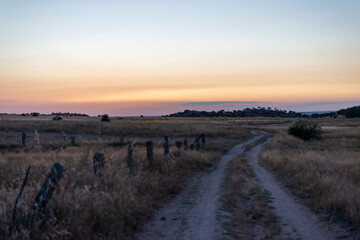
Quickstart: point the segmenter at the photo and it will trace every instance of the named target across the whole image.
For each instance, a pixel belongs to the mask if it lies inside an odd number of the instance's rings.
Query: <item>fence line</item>
[[[45,180],[40,190],[35,189],[29,193],[39,192],[30,208],[33,210],[28,213],[26,227],[31,228],[35,214],[39,214],[40,209],[43,209],[51,198],[56,187],[59,183],[60,179],[64,177],[67,183],[69,176],[75,176],[81,173],[81,171],[85,169],[94,168],[94,172],[101,167],[107,162],[113,163],[112,157],[107,157],[105,158],[103,153],[95,153],[94,156],[93,163],[87,165],[66,170],[61,164],[55,162]],[[10,227],[10,233],[15,223],[16,217],[16,209],[18,201],[20,198],[26,183],[31,165],[29,161],[29,166],[26,175],[19,193],[16,198],[12,212],[12,222],[8,223]],[[139,135],[134,135],[129,143],[121,148],[116,152],[116,156],[118,156],[128,149],[128,155],[130,150],[132,151],[133,147],[136,143],[135,137]],[[146,141],[147,157],[151,167],[153,166],[153,141]],[[194,141],[198,151],[199,145],[199,140],[202,139],[202,147],[205,147],[205,134],[201,133]],[[165,135],[163,144],[165,156],[169,154],[169,145],[168,137]],[[176,149],[181,151],[182,141],[176,140],[175,145]],[[184,150],[188,151],[188,142],[186,138],[184,141]],[[75,146],[75,139],[74,136],[71,140],[72,145]],[[26,135],[23,135],[23,147],[25,144]],[[5,206],[6,210],[10,212],[12,211],[9,207]],[[40,140],[40,136],[35,133]],[[128,163],[128,168],[132,171],[130,167]],[[99,155],[99,159],[97,159],[97,155]],[[10,177],[14,175],[6,175]],[[177,150],[177,155],[180,153]],[[123,143],[123,136],[122,141]]]

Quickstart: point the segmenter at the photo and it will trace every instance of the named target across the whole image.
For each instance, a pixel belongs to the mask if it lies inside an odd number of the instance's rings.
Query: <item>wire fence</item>
[[[96,168],[100,167],[100,163],[103,167],[103,165],[108,162],[112,164],[113,160],[111,157],[103,158],[100,162],[96,161],[95,160],[95,155],[93,163],[85,165],[86,166],[75,166],[69,167],[69,164],[67,167],[69,168],[63,170],[61,175],[66,179],[66,183],[68,181],[70,177],[73,177],[78,175],[82,173],[82,171],[90,168],[94,168],[94,171],[96,172],[95,168]],[[121,155],[124,151],[128,150],[128,154],[129,154],[130,150],[132,154],[133,147],[137,142],[138,144],[138,140],[136,138],[140,135],[134,135],[136,136],[132,136],[131,140],[126,144],[119,149],[116,153],[116,155]],[[16,177],[15,174],[5,174],[1,173],[0,177],[4,178],[5,177],[13,177],[13,179]],[[164,141],[158,141],[155,143],[159,144],[163,143],[164,148],[166,144],[169,148],[169,144],[166,135],[166,139],[164,143]],[[26,191],[27,194],[33,194],[38,191],[40,195],[39,189],[35,189],[31,191]],[[203,140],[205,143],[205,136],[202,132],[196,139],[195,142],[199,140],[202,136],[203,134],[204,140]],[[52,174],[55,176],[53,176],[49,178],[56,179],[56,177],[51,171],[50,170],[50,174]],[[30,159],[28,159],[28,167],[30,168],[31,166]],[[35,130],[35,134],[39,140],[40,136]],[[5,206],[8,211],[12,211],[10,208]],[[44,186],[48,179],[48,177],[43,184]],[[21,195],[23,188],[23,186],[19,194]],[[152,146],[152,142],[151,145],[151,152],[153,151]],[[150,156],[154,156],[152,152]],[[26,182],[25,179],[23,184]],[[26,176],[26,181],[27,179],[27,174]],[[101,142],[101,138],[99,141]],[[124,142],[121,143],[124,144]],[[149,149],[146,150],[149,151]],[[40,141],[39,144],[40,146]],[[129,168],[129,163],[128,166]]]
[[[105,158],[104,154],[100,152],[101,161],[96,161],[96,152],[94,155],[93,163],[80,166],[75,166],[67,165],[67,169],[64,169],[63,166],[58,163],[54,164],[42,185],[41,189],[36,188],[26,192],[27,195],[31,194],[32,195],[37,193],[36,197],[30,208],[26,210],[28,218],[32,224],[35,215],[40,213],[36,213],[39,209],[35,210],[35,203],[40,200],[41,202],[45,197],[48,202],[51,198],[60,178],[64,178],[66,184],[70,178],[77,176],[86,170],[93,168],[96,175],[96,169],[103,167],[105,163],[113,163],[113,159],[119,159],[119,156],[123,154],[128,149],[128,158],[127,167],[131,174],[132,171],[129,165],[129,157],[131,153],[131,160],[132,158],[133,146],[140,142],[136,138],[140,135],[134,135],[128,143],[123,142],[123,137],[121,137],[120,143],[125,145],[118,149],[117,148],[116,154]],[[28,158],[28,169],[21,188],[15,200],[13,209],[8,205],[3,204],[7,216],[7,220],[10,231],[10,234],[16,222],[16,214],[17,204],[25,187],[31,165],[30,158]],[[153,160],[153,141],[146,141],[147,156],[148,160]],[[164,147],[164,155],[169,154],[169,146],[168,137],[164,136],[164,141],[156,141],[155,144],[162,144]],[[57,173],[52,171],[56,164],[60,165],[63,170],[60,174],[62,176],[58,179]],[[205,145],[205,134],[201,133],[194,141],[199,145],[200,138],[202,140]],[[5,174],[1,173],[0,177],[18,177],[13,174]],[[40,136],[36,131],[37,141],[37,145],[41,145]],[[48,219],[43,218],[43,222],[48,223]],[[103,144],[104,142],[99,137],[99,143]],[[176,141],[175,146],[179,149],[178,141]],[[71,139],[71,143],[74,147],[74,139]],[[31,228],[31,225],[25,225],[26,228]],[[188,141],[184,141],[184,146],[187,145]],[[43,197],[41,194],[48,194],[48,196]],[[2,229],[0,229],[0,239],[1,237],[1,233]],[[46,202],[43,207],[45,208]],[[53,182],[55,182],[53,187]]]

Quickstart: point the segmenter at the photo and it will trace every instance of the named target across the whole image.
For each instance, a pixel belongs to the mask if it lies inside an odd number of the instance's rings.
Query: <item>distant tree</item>
[[[30,114],[34,117],[36,117],[40,115],[38,112],[34,112]]]
[[[172,114],[166,116],[173,117],[292,117],[290,118],[299,117],[306,117],[306,115],[292,111],[287,112],[286,110],[273,110],[270,108],[260,107],[256,108],[255,107],[251,108],[246,108],[242,110],[236,110],[230,111],[220,110],[216,112],[214,111],[209,112],[205,111],[189,110],[184,110],[183,112],[179,112]]]
[[[348,118],[353,118],[360,117],[360,106],[356,106],[346,109],[345,116]]]
[[[106,114],[105,114],[101,116],[101,122],[110,122],[110,119],[108,115]]]
[[[342,109],[336,112],[335,114],[338,115],[345,115],[345,117],[350,118],[355,118],[360,117],[360,106],[355,106],[350,108],[344,109]]]

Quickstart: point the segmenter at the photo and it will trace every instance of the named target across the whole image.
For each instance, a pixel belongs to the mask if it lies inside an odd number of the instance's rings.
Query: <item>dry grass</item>
[[[61,163],[68,170],[69,178],[61,181],[56,193],[47,206],[43,215],[44,220],[39,220],[31,232],[31,239],[44,239],[50,236],[54,238],[87,239],[91,238],[100,239],[107,239],[130,238],[134,230],[150,217],[153,209],[161,204],[164,198],[181,190],[186,176],[192,173],[213,165],[220,157],[221,153],[210,149],[202,152],[180,152],[180,156],[173,155],[169,157],[163,156],[161,147],[156,148],[154,153],[155,157],[154,165],[150,170],[146,157],[145,149],[141,146],[135,147],[134,164],[132,175],[125,166],[125,152],[115,148],[103,146],[102,150],[107,158],[112,159],[98,175],[94,175],[91,163],[92,152],[99,150],[92,146],[87,147],[62,149],[43,153],[39,152],[3,154],[1,159],[2,171],[2,185],[0,190],[2,227],[5,227],[5,235],[9,238],[20,238],[25,239],[30,238],[30,233],[20,224],[11,236],[6,231],[7,227],[5,224],[9,222],[9,209],[11,209],[22,180],[23,174],[13,175],[12,172],[22,172],[30,158],[32,167],[29,176],[29,181],[22,196],[17,214],[19,224],[30,211],[29,206],[32,202],[52,164],[56,161]]]
[[[251,168],[246,161],[246,155],[244,154],[235,158],[230,162],[228,169],[228,176],[225,189],[226,193],[224,206],[225,210],[231,212],[232,215],[229,226],[226,228],[234,239],[271,239],[280,233],[280,227],[274,213],[269,206],[269,197],[257,184]]]
[[[165,135],[174,136],[195,136],[204,131],[208,136],[240,138],[244,136],[244,130],[243,125],[236,122],[232,122],[225,118],[219,118],[215,119],[211,118],[162,118],[158,117],[150,118],[111,118],[111,122],[100,122],[100,118],[92,117],[66,117],[61,121],[51,121],[52,118],[47,116],[41,117],[31,117],[13,116],[0,116],[0,131],[7,132],[20,132],[33,133],[35,129],[40,133],[76,134],[109,135],[139,136],[150,137],[161,137]]]
[[[172,128],[177,130],[173,135],[184,136],[189,133],[184,125],[178,129],[178,120],[168,121],[168,125],[161,129],[162,125],[154,119],[141,126],[142,119],[135,120],[142,128],[151,127],[135,145],[132,171],[126,168],[126,149],[115,142],[110,140],[82,141],[76,146],[64,145],[60,144],[52,148],[42,136],[40,129],[37,143],[24,148],[10,148],[5,144],[0,157],[0,238],[11,239],[131,239],[135,230],[151,217],[154,210],[173,195],[177,193],[183,188],[188,176],[215,164],[220,158],[223,153],[249,135],[248,131],[235,126],[231,136],[237,135],[237,139],[224,138],[229,131],[221,127],[217,129],[207,122],[208,126],[204,130],[219,134],[207,139],[207,148],[198,152],[181,151],[177,154],[172,154],[166,158],[163,154],[163,147],[159,141],[155,141],[154,152],[154,164],[150,167],[146,157],[146,152],[143,139],[153,131],[160,131],[157,136],[161,136]],[[54,162],[59,162],[64,166],[68,177],[64,177],[60,182],[53,197],[30,230],[25,227],[25,220],[32,211],[30,207],[44,180]],[[31,164],[29,179],[18,205],[16,224],[12,233],[8,233],[11,220],[11,209],[22,182],[26,167]],[[106,159],[105,168],[95,175],[91,165],[94,152],[104,152]],[[108,128],[115,128],[111,133],[116,135],[118,126],[114,120]],[[195,124],[191,131],[198,133]],[[59,132],[66,132],[64,124]],[[83,122],[86,127],[94,123]],[[175,152],[175,146],[171,145],[171,151]],[[68,121],[71,129],[74,122]],[[10,122],[9,125],[19,124]],[[131,124],[130,128],[137,124]],[[198,120],[200,126],[202,121]]]
[[[360,189],[358,188],[360,181],[360,134],[359,121],[352,120],[350,125],[336,125],[340,120],[328,121],[318,121],[324,126],[332,126],[328,128],[325,128],[322,140],[318,141],[305,142],[289,135],[284,131],[277,134],[267,145],[266,150],[262,155],[262,163],[276,172],[280,178],[284,180],[295,192],[299,196],[305,199],[315,211],[321,211],[326,210],[329,214],[332,220],[343,220],[356,227],[360,226]]]
[[[308,200],[315,210],[327,209],[334,219],[342,218],[356,226],[360,226],[360,191],[356,189],[360,181],[360,121],[351,119],[314,119],[318,124],[324,127],[323,140],[313,142],[304,142],[288,135],[286,131],[295,119],[273,119],[253,118],[249,119],[203,118],[192,119],[140,118],[113,119],[108,123],[102,123],[99,118],[66,118],[62,121],[53,121],[48,117],[30,118],[32,117],[6,116],[0,118],[0,230],[0,234],[9,239],[131,239],[134,231],[150,218],[153,210],[182,189],[189,175],[213,165],[229,148],[250,136],[250,129],[260,129],[277,134],[268,144],[262,156],[262,162],[277,172],[299,195]],[[278,231],[271,214],[266,207],[267,197],[260,190],[252,178],[252,173],[242,157],[233,161],[229,171],[229,201],[226,206],[234,213],[234,224],[244,226],[242,233],[234,229],[233,235],[239,237],[254,233],[255,226],[262,226],[264,236],[272,236]],[[22,219],[31,212],[30,206],[41,186],[50,168],[55,161],[60,162],[70,174],[68,180],[63,179],[42,215],[30,231],[22,226]],[[207,133],[207,149],[200,152],[181,152],[180,156],[173,155],[165,158],[161,144],[162,136],[169,135],[171,141],[186,138],[190,141],[201,132]],[[17,223],[11,235],[8,230],[12,206],[21,185],[28,163],[32,166],[27,185],[20,200],[17,215]],[[118,142],[120,135],[124,135],[126,141],[131,137],[138,139],[134,154],[134,167],[131,175],[126,167],[126,152]],[[107,160],[105,168],[95,177],[91,165],[93,152],[104,152]],[[150,170],[147,163],[144,143],[146,139],[154,139],[154,166]],[[29,135],[26,148],[19,147],[20,137],[23,130]],[[78,146],[71,146],[68,137],[73,134],[77,134]],[[36,138],[35,129],[39,134]]]

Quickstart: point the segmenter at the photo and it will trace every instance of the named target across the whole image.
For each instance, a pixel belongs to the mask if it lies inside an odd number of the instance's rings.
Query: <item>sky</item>
[[[113,116],[161,115],[189,109],[204,110],[230,110],[261,106],[272,107],[298,111],[326,111],[360,105],[360,1],[350,0],[254,0],[250,1],[232,0],[151,1],[147,0],[117,1],[104,0],[50,1],[0,0],[0,112],[7,113],[39,112],[44,113],[59,112],[79,112],[94,115],[106,113]]]

